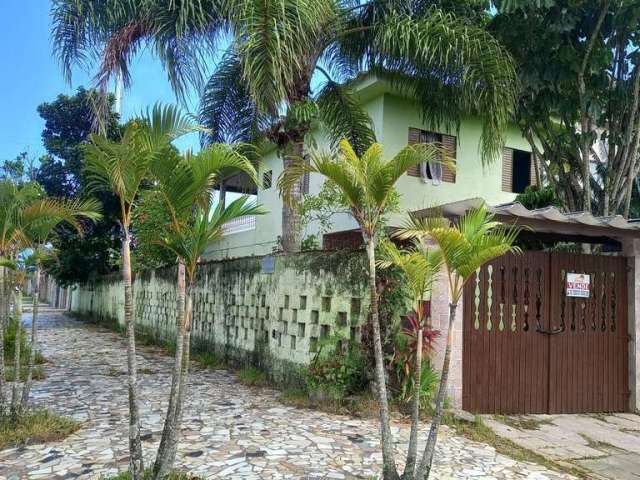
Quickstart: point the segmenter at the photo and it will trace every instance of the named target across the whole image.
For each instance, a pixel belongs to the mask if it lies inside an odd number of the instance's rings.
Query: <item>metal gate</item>
[[[469,281],[464,291],[463,338],[463,409],[479,413],[561,413],[627,411],[630,392],[628,386],[627,273],[626,258],[621,257],[539,252],[526,252],[521,255],[505,255],[482,267]],[[589,274],[587,298],[567,295],[567,274]]]

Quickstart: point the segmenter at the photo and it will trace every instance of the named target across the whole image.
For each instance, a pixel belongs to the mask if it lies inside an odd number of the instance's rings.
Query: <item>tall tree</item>
[[[74,199],[81,198],[86,194],[86,180],[83,171],[84,146],[88,141],[94,125],[93,105],[102,98],[99,92],[80,87],[74,95],[58,95],[53,101],[43,103],[38,106],[38,113],[45,123],[42,133],[42,141],[47,153],[40,158],[39,165],[35,172],[35,180],[42,185],[48,195],[53,197]],[[103,218],[97,222],[82,220],[83,232],[82,236],[73,228],[65,224],[57,228],[53,243],[57,251],[56,259],[47,268],[62,284],[69,284],[87,281],[89,276],[111,273],[117,268],[115,258],[120,248],[120,228],[118,222],[118,204],[112,193],[100,192],[96,194],[103,205]],[[109,96],[104,98],[109,108],[109,113],[105,131],[108,137],[113,140],[119,139],[121,132],[118,115],[112,111],[113,98]]]
[[[381,427],[381,445],[383,457],[383,476],[385,480],[395,480],[400,479],[395,462],[394,443],[390,425],[389,411],[378,307],[379,302],[376,281],[376,247],[380,238],[380,231],[391,198],[395,191],[395,183],[408,169],[425,161],[440,162],[444,153],[443,149],[431,144],[420,144],[407,146],[391,159],[384,159],[382,145],[374,143],[360,157],[346,139],[340,143],[339,156],[318,153],[312,154],[309,162],[299,158],[292,163],[288,169],[284,171],[278,181],[278,186],[286,202],[294,202],[295,185],[305,173],[317,173],[336,186],[343,194],[352,216],[359,225],[366,246],[368,261],[370,297],[370,321],[372,325],[375,363],[376,395],[378,401]],[[412,479],[406,476],[410,472],[405,472],[404,478]]]
[[[111,0],[99,3],[88,0],[54,0],[52,9],[54,49],[68,76],[74,63],[85,63],[97,49],[100,53],[97,80],[104,89],[114,74],[121,74],[127,85],[130,81],[129,65],[136,52],[146,43],[152,44],[177,94],[184,98],[189,86],[204,87],[200,121],[212,129],[211,141],[252,141],[263,137],[276,144],[286,170],[296,158],[306,155],[305,145],[315,121],[320,121],[335,146],[345,137],[360,155],[375,141],[370,119],[359,103],[350,82],[367,70],[387,79],[401,92],[415,97],[426,122],[441,127],[455,127],[463,114],[478,114],[483,120],[481,153],[486,161],[497,157],[503,143],[503,128],[511,115],[515,93],[516,77],[511,58],[481,23],[490,2],[372,0],[357,2],[346,0],[183,0],[175,3],[158,0]],[[300,248],[299,214],[294,204],[301,199],[300,181],[291,190],[292,203],[282,207],[283,245],[287,252]],[[205,82],[208,58],[230,39],[230,45],[209,80]],[[319,88],[312,89],[313,79],[318,78]]]
[[[128,390],[129,404],[129,442],[130,472],[134,480],[141,480],[144,472],[142,448],[140,437],[140,422],[137,385],[137,368],[135,338],[135,319],[132,286],[131,247],[131,228],[136,199],[146,179],[150,178],[150,171],[152,163],[159,158],[167,157],[176,158],[175,150],[170,142],[195,128],[175,107],[163,107],[156,105],[145,117],[131,122],[126,127],[120,141],[112,141],[104,136],[92,134],[85,150],[85,170],[89,183],[93,189],[112,192],[118,199],[122,241],[122,273],[124,288],[124,311],[127,342]]]
[[[491,29],[510,51],[520,66],[518,70],[522,86],[517,111],[517,119],[539,161],[539,166],[544,179],[551,184],[567,211],[583,210],[603,215],[620,214],[627,216],[636,178],[640,172],[640,30],[640,4],[632,0],[546,0],[540,3],[522,0],[504,0],[496,2],[497,10]]]

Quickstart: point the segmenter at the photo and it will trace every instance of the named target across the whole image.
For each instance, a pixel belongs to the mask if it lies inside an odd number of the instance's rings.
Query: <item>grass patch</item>
[[[586,442],[588,447],[592,448],[597,450],[604,451],[604,453],[615,451],[623,451],[615,446],[609,443],[595,440],[583,433],[579,432],[578,433]]]
[[[517,461],[537,464],[556,471],[567,473],[581,479],[589,479],[588,474],[576,467],[569,467],[551,460],[544,456],[524,448],[513,442],[496,434],[492,429],[485,424],[480,417],[476,417],[474,421],[467,421],[448,414],[443,417],[443,423],[449,426],[455,430],[457,434],[465,437],[477,442],[486,444],[491,446],[499,453]]]
[[[194,475],[188,473],[178,472],[171,472],[166,476],[164,480],[201,480],[201,478]],[[122,472],[117,475],[110,477],[102,477],[102,480],[131,480],[131,476],[129,472]],[[144,480],[150,480],[152,477],[152,469],[146,469],[144,475]]]
[[[41,365],[35,365],[32,370],[32,377],[34,381],[38,381],[42,380],[46,378],[44,371]],[[12,382],[16,381],[15,370],[14,366],[7,366],[5,370],[5,378],[7,382]],[[20,381],[24,382],[27,377],[28,367],[21,367],[20,372]]]
[[[250,386],[263,386],[267,385],[267,377],[266,373],[259,369],[253,366],[246,366],[239,370],[237,374],[239,381],[245,385]]]
[[[305,388],[297,387],[291,387],[283,389],[278,399],[284,404],[298,408],[312,409],[334,414],[349,415],[360,418],[378,418],[378,407],[377,400],[368,392],[341,398],[333,395],[318,395],[317,392],[310,394]]]
[[[79,429],[80,424],[72,419],[61,416],[47,410],[41,409],[30,411],[20,416],[15,420],[9,415],[0,416],[0,450],[11,447],[33,443],[38,443],[59,440],[64,438]]]
[[[207,369],[214,369],[221,368],[222,364],[218,360],[214,354],[210,352],[196,352],[191,358],[201,367]]]

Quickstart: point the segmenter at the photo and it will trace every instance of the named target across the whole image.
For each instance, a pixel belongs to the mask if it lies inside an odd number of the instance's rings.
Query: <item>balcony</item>
[[[230,221],[223,225],[222,230],[222,235],[225,236],[243,232],[247,231],[251,231],[256,229],[256,216],[246,216]]]

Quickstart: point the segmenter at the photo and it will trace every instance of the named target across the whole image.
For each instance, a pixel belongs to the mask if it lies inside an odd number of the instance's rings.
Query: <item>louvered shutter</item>
[[[457,141],[456,137],[454,136],[442,134],[443,135],[437,134],[441,139],[443,147],[448,150],[450,157],[454,160],[456,159]],[[409,144],[424,143],[427,141],[428,132],[415,128],[409,128],[408,141]],[[456,177],[455,170],[444,165],[443,164],[442,182],[455,183]],[[418,165],[412,167],[407,171],[407,175],[416,177],[420,177],[420,169]]]
[[[421,143],[422,139],[421,138],[422,130],[414,128],[409,128],[408,140],[408,144],[414,144]],[[420,170],[418,165],[410,167],[407,171],[407,175],[415,177],[420,177]]]
[[[536,163],[539,167],[538,159],[537,157],[533,152],[531,155],[531,164],[530,181],[530,185],[537,185],[536,170]]]
[[[504,146],[502,156],[502,191],[507,192],[512,192],[512,181],[513,159],[513,149],[505,147]]]
[[[456,159],[456,150],[457,144],[455,136],[448,135],[442,134],[442,143],[443,147],[447,152],[450,157],[454,162]],[[456,173],[454,168],[450,168],[448,165],[443,165],[442,182],[455,183],[456,179]]]

